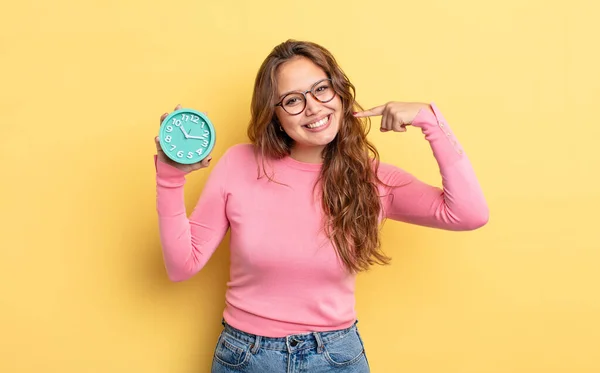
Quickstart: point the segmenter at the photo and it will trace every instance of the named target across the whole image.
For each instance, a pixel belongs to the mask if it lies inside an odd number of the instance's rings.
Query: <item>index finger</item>
[[[382,115],[384,111],[385,105],[381,105],[364,111],[355,113],[354,116],[357,117],[366,117]]]

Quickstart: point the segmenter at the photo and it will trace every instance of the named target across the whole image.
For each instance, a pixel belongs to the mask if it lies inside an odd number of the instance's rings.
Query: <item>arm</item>
[[[442,179],[442,189],[424,183],[405,171],[392,166],[382,165],[380,172],[380,177],[385,184],[399,186],[386,190],[391,194],[384,199],[384,216],[396,220],[430,227],[456,231],[477,229],[487,223],[489,214],[488,207],[470,161],[454,136],[447,123],[434,103],[429,107],[420,109],[410,125],[420,128],[426,139],[429,143],[439,167]]]
[[[225,190],[227,171],[227,160],[225,154],[216,165],[209,176],[201,195],[194,210],[188,220],[184,200],[184,188],[186,172],[180,170],[155,158],[156,175],[157,207],[160,237],[164,261],[169,279],[173,281],[183,281],[190,278],[203,268],[222,240],[229,226],[225,210],[226,202]]]

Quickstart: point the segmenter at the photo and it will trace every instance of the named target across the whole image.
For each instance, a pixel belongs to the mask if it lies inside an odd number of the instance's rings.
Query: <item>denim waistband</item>
[[[268,337],[256,335],[242,331],[226,323],[225,320],[222,320],[224,331],[232,337],[240,341],[251,344],[254,350],[260,348],[272,350],[293,351],[315,348],[322,350],[324,343],[332,342],[345,336],[357,328],[358,319],[348,328],[330,331],[318,332],[310,332],[306,333],[289,335],[285,337]]]

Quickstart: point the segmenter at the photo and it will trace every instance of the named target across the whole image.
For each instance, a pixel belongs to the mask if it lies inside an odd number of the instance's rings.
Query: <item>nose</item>
[[[308,93],[306,96],[306,105],[305,112],[308,117],[317,113],[321,110],[321,103],[315,99],[312,95],[312,94]]]

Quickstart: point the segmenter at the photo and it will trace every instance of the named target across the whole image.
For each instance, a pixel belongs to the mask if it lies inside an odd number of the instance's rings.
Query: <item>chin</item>
[[[338,133],[338,129],[336,128],[330,128],[328,130],[318,134],[317,136],[310,136],[314,138],[307,139],[306,143],[308,144],[306,145],[319,146],[325,146],[334,141]]]

